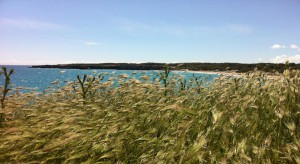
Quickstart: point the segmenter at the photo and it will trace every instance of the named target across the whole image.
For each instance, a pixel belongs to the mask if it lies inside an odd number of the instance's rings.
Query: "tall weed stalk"
[[[8,70],[7,69],[7,68],[3,66],[2,68],[2,72],[1,70],[0,73],[1,76],[3,72],[4,78],[5,80],[4,85],[1,89],[2,94],[1,99],[1,105],[2,111],[0,111],[0,126],[5,120],[5,112],[3,112],[3,111],[5,107],[5,101],[7,98],[7,96],[11,89],[10,88],[10,84],[11,78],[10,76],[14,73],[14,69]]]
[[[2,109],[6,108],[5,107],[5,100],[7,96],[7,95],[10,91],[11,90],[10,88],[11,76],[14,72],[14,69],[12,69],[8,70],[7,68],[3,66],[2,69],[4,75],[5,81],[4,85],[2,89],[1,105]]]

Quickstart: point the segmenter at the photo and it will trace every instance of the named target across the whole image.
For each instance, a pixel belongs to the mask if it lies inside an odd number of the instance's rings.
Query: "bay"
[[[57,80],[61,82],[61,86],[65,82],[69,81],[73,81],[77,79],[77,75],[83,76],[85,74],[92,76],[95,76],[101,73],[107,73],[108,75],[103,81],[107,80],[109,75],[113,73],[117,76],[121,74],[127,74],[131,77],[138,79],[142,76],[146,74],[146,75],[150,75],[151,79],[155,77],[158,71],[144,71],[136,70],[138,71],[132,70],[106,70],[92,69],[88,70],[76,69],[67,69],[45,68],[29,68],[32,67],[27,65],[25,66],[15,66],[9,65],[11,66],[5,66],[9,69],[14,69],[14,72],[11,77],[11,83],[12,87],[22,87],[29,88],[33,89],[34,88],[38,91],[44,91],[47,87],[51,86],[51,83]],[[210,74],[194,73],[177,71],[173,71],[171,75],[174,74],[178,74],[182,75],[187,79],[191,78],[194,74],[197,76],[201,76],[201,78],[206,78],[209,82],[220,75],[214,74]],[[3,86],[5,80],[3,74],[0,78],[0,85]]]

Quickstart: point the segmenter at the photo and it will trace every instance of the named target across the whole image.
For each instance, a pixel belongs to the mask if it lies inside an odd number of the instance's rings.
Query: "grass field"
[[[21,94],[17,91],[11,93],[6,99],[6,107],[1,110],[6,119],[1,121],[0,134],[0,163],[122,163],[264,163],[300,163],[300,71],[287,71],[272,78],[260,72],[249,73],[239,77],[230,77],[222,76],[211,82],[196,77],[186,80],[179,76],[169,77],[167,72],[163,72],[154,80],[145,75],[136,80],[129,75],[116,76],[103,74],[96,77],[78,77],[78,81],[68,83],[63,89],[54,84],[53,89],[42,93],[33,92]],[[102,82],[103,76],[110,76],[110,81]],[[116,88],[113,83],[119,83]]]

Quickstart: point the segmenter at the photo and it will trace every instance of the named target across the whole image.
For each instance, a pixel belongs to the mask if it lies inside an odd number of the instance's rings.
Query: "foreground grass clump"
[[[231,163],[300,163],[300,71],[287,71],[275,77],[268,77],[259,72],[250,73],[241,77],[226,77],[222,76],[208,85],[205,81],[200,81],[197,76],[183,83],[182,77],[173,76],[168,78],[168,85],[164,87],[158,79],[154,80],[145,75],[138,79],[131,78],[124,74],[118,77],[110,76],[108,81],[102,81],[103,75],[82,85],[78,82],[70,83],[58,90],[41,94],[35,92],[23,94],[14,92],[7,101],[6,112],[6,120],[0,130],[0,162],[17,163],[78,163],[82,162],[87,163],[188,163],[218,162]],[[84,87],[88,85],[92,95],[83,97],[80,87]]]

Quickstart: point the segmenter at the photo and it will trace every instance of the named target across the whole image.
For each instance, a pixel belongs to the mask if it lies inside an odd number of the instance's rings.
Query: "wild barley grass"
[[[138,79],[125,75],[118,77],[114,75],[102,75],[109,76],[109,81],[103,82],[101,76],[97,77],[90,85],[88,81],[82,85],[91,86],[88,90],[94,93],[83,98],[79,81],[71,82],[62,88],[43,93],[34,92],[23,94],[11,94],[7,102],[6,120],[0,130],[0,163],[129,163],[269,163],[300,163],[300,71],[287,71],[272,78],[260,72],[253,72],[240,77],[230,77],[222,76],[210,83],[203,81],[197,77],[184,81],[180,76],[169,77],[167,86],[162,85],[158,79],[151,79],[147,74]]]

